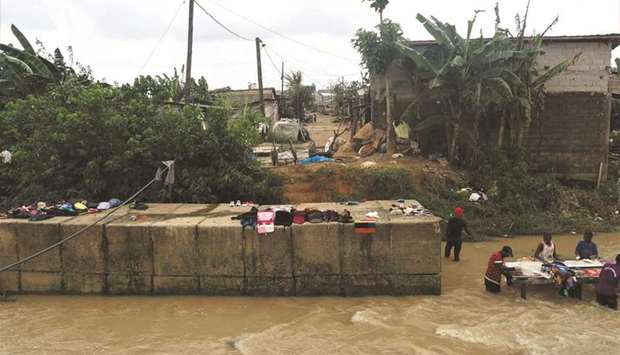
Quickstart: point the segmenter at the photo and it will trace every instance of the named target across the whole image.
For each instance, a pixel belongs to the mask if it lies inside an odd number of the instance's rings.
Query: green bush
[[[557,208],[562,186],[555,178],[531,174],[528,169],[527,153],[524,149],[516,148],[494,150],[485,154],[485,158],[478,168],[472,172],[472,182],[475,187],[485,189],[498,206],[508,212],[521,214],[532,210]]]
[[[262,169],[252,157],[248,138],[238,134],[235,124],[229,124],[233,113],[224,106],[219,105],[205,114],[197,107],[164,105],[153,100],[152,89],[142,85],[126,85],[119,87],[96,83],[85,87],[72,83],[52,87],[46,94],[10,102],[0,114],[0,150],[7,149],[13,154],[13,163],[0,165],[0,200],[5,206],[41,200],[84,198],[98,200],[128,196],[151,179],[161,160],[177,160],[177,182],[171,189],[157,188],[148,196],[151,201],[177,202],[217,202],[241,199],[250,199],[262,202],[280,202],[282,182]]]

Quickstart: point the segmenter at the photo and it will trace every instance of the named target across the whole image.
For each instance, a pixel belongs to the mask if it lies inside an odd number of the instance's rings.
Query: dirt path
[[[339,131],[345,127],[339,127],[339,123],[334,121],[337,119],[334,116],[324,115],[317,113],[317,123],[310,123],[306,124],[306,128],[308,131],[312,140],[314,141],[317,147],[324,147],[329,138],[334,135],[334,131],[338,130]]]

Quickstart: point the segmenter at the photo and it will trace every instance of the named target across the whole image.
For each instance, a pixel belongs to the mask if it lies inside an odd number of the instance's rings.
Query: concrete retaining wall
[[[252,230],[242,230],[237,221],[232,221],[229,217],[245,212],[248,208],[231,208],[227,206],[188,205],[152,205],[148,211],[119,211],[82,235],[47,254],[24,264],[14,271],[0,273],[0,291],[24,293],[97,294],[193,294],[216,295],[286,296],[340,295],[344,296],[438,294],[440,290],[440,248],[439,219],[432,217],[392,217],[388,215],[389,201],[373,201],[349,208],[357,220],[369,211],[379,211],[381,218],[375,235],[355,235],[352,224],[331,223],[295,225],[289,228],[277,227],[275,233],[261,237]],[[102,215],[86,215],[72,218],[57,218],[40,222],[0,219],[0,267],[28,256],[91,223]],[[328,204],[312,204],[304,207],[329,208],[342,211],[343,206]]]

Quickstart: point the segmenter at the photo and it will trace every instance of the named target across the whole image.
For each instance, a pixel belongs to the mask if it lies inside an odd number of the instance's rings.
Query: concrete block
[[[69,217],[57,217],[52,219],[36,222],[28,222],[15,224],[15,234],[16,238],[18,255],[19,259],[25,258],[61,240],[60,224],[72,218]],[[21,265],[21,270],[31,271],[60,272],[62,267],[60,248],[56,248],[36,258]]]
[[[104,226],[120,216],[109,217],[84,232],[77,237],[67,242],[61,246],[62,250],[65,291],[69,293],[99,293],[103,291],[104,287],[103,283],[104,279],[96,275],[84,275],[84,273],[103,275],[106,270],[104,244]],[[77,217],[60,225],[60,232],[63,238],[68,236],[80,230],[96,221],[102,217],[100,214],[91,214]]]
[[[0,220],[0,267],[8,265],[17,261],[18,260],[17,251],[17,245],[16,240],[15,229],[14,225],[9,222],[11,220]]]
[[[63,273],[62,277],[64,288],[63,292],[69,294],[100,294],[104,292],[105,280],[106,279],[105,274],[91,274],[86,271],[81,272]]]
[[[200,293],[211,296],[239,296],[244,295],[245,284],[245,280],[243,276],[200,276]]]
[[[146,275],[135,273],[109,273],[106,278],[106,284],[107,288],[104,292],[114,295],[147,295],[152,294],[152,275]]]
[[[317,275],[307,275],[295,276],[295,295],[304,297],[309,296],[340,296],[345,295],[341,285],[342,281],[342,276],[339,274],[319,274]]]
[[[291,277],[260,277],[246,276],[246,285],[244,294],[248,296],[261,296],[270,297],[275,296],[282,297],[295,295],[295,280]]]
[[[441,237],[439,227],[439,219],[434,217],[424,218],[420,217],[415,219],[393,221],[388,224],[384,223],[377,223],[377,233],[370,235],[356,235],[352,225],[343,225],[342,242],[342,275],[367,274],[392,274],[407,273],[412,274],[440,273],[440,245]]]
[[[294,254],[294,270],[295,276],[310,275],[339,275],[341,271],[340,268],[340,224],[336,223],[324,223],[320,224],[310,224],[296,225],[292,226],[292,238]]]
[[[259,277],[293,277],[292,244],[291,228],[276,227],[275,232],[267,235],[258,235],[252,230],[246,229],[243,234],[244,236],[244,257],[246,268],[246,276]]]
[[[197,245],[196,240],[198,236],[196,226],[205,218],[201,217],[179,217],[174,219],[153,223],[150,227],[151,236],[153,243],[153,256],[154,274],[158,276],[195,276],[199,274]]]
[[[282,296],[295,294],[293,274],[292,243],[291,228],[276,227],[275,232],[267,235],[257,235],[254,231],[246,229],[244,233],[244,254],[246,286],[245,292],[249,295]]]
[[[235,226],[218,224],[213,220],[206,220],[197,226],[198,235],[197,239],[198,271],[200,276],[207,276],[244,277],[245,273],[245,267],[243,255],[243,239],[241,225]]]
[[[7,292],[12,292],[14,293],[19,292],[19,279],[20,273],[17,271],[6,271],[0,274],[0,294]]]
[[[60,272],[57,273],[53,272],[28,272],[22,271],[20,275],[21,281],[21,291],[25,293],[58,293],[62,292],[62,277]]]
[[[199,292],[199,282],[198,277],[192,276],[153,276],[153,293],[156,294],[181,294],[179,295],[196,294]]]
[[[174,214],[176,209],[180,208],[183,205],[179,203],[147,203],[148,208],[146,210],[142,210],[128,209],[127,213],[131,215],[167,215]]]
[[[107,280],[107,291],[114,294],[148,294],[152,292],[151,276],[153,275],[153,258],[152,243],[149,226],[154,222],[150,220],[130,222],[119,220],[106,225],[106,238],[108,251],[107,270],[109,274]]]
[[[174,210],[174,214],[178,216],[178,215],[199,216],[205,216],[219,205],[213,204],[182,204],[181,206]]]

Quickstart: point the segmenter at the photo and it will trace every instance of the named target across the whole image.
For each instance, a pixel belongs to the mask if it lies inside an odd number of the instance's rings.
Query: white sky
[[[95,77],[110,82],[130,82],[136,77],[183,0],[1,0],[0,42],[17,43],[10,31],[10,24],[16,24],[33,43],[36,37],[50,50],[72,46],[77,60],[92,67]],[[253,38],[259,36],[267,45],[275,64],[279,67],[283,57],[286,71],[298,68],[305,73],[306,81],[324,87],[342,75],[348,80],[359,79],[359,57],[349,42],[358,28],[372,28],[378,21],[378,17],[366,3],[356,0],[197,0],[210,12],[223,23],[242,36]],[[227,86],[243,88],[256,79],[255,44],[232,36],[216,24],[196,6],[195,10],[193,71],[194,77],[205,75],[211,88]],[[541,31],[559,14],[560,21],[550,35],[606,34],[620,32],[620,0],[532,0],[529,29]],[[488,10],[479,16],[478,24],[487,36],[492,34],[494,23],[493,0],[391,0],[384,16],[402,25],[406,37],[410,39],[429,39],[428,35],[415,18],[417,12],[455,24],[460,31],[464,31],[468,20],[476,9]],[[187,28],[187,5],[186,0],[167,34],[142,74],[172,73],[173,67],[179,68],[185,63]],[[514,15],[523,11],[527,0],[499,0],[503,26],[514,28]],[[330,56],[279,37],[222,9],[218,3],[280,33],[335,55]],[[280,86],[279,74],[263,51],[263,71],[265,86]],[[616,49],[614,55],[620,58],[620,51]]]

